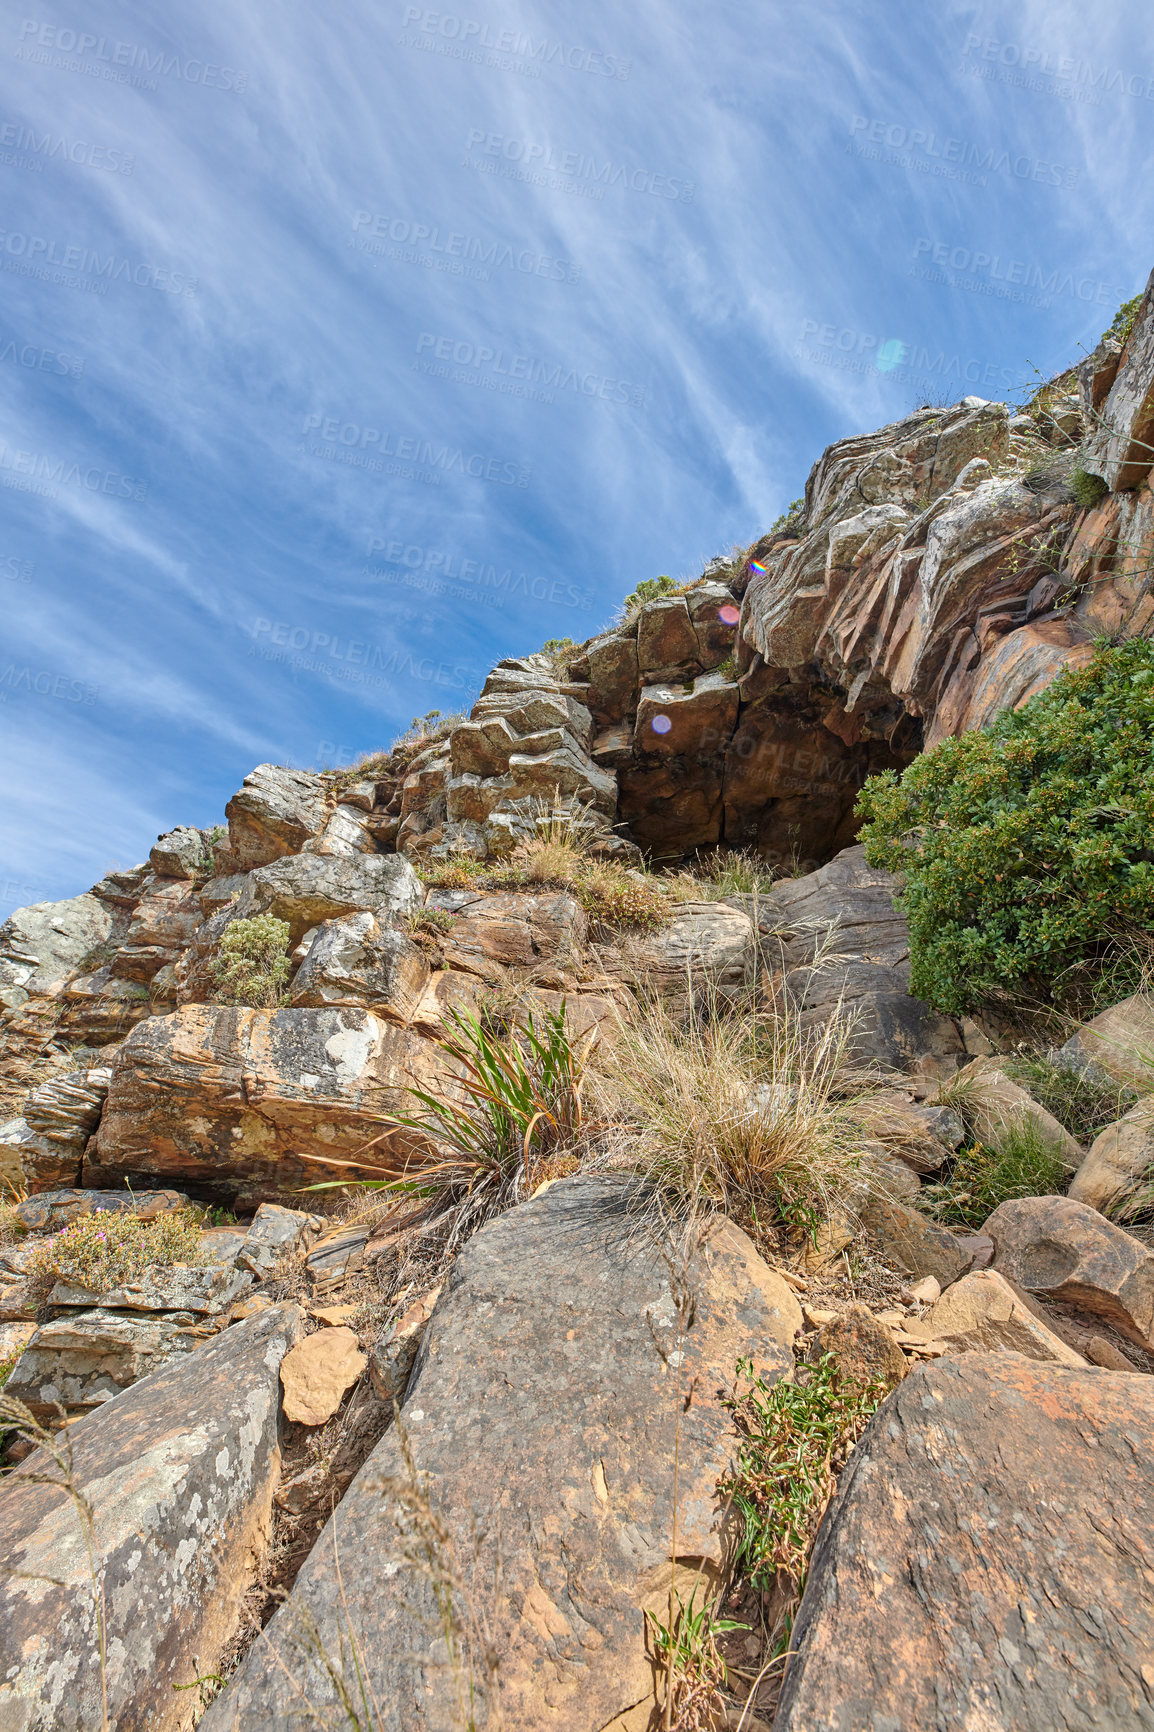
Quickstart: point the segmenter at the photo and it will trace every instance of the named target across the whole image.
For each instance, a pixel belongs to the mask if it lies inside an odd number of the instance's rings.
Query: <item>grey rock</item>
[[[261,867],[250,875],[251,912],[268,913],[288,922],[294,944],[308,928],[351,912],[370,909],[383,921],[420,907],[424,888],[408,860],[398,855],[357,854],[350,856],[301,853]]]
[[[224,1325],[223,1317],[204,1324],[167,1315],[135,1315],[97,1307],[70,1313],[39,1326],[10,1374],[4,1393],[23,1402],[37,1418],[55,1417],[59,1405],[72,1412],[94,1409],[104,1405],[172,1359],[187,1356]]]
[[[914,1370],[879,1409],[854,1453],[820,1531],[798,1617],[775,1725],[776,1732],[1010,1732],[1148,1732],[1151,1722],[1148,1658],[1154,1639],[1154,1602],[1148,1589],[1146,1536],[1154,1523],[1154,1381],[1118,1373],[1043,1363],[1011,1353],[970,1353]]]
[[[240,1267],[248,1269],[260,1279],[276,1271],[292,1255],[309,1244],[323,1226],[322,1218],[306,1212],[264,1202],[257,1209],[237,1258]]]
[[[863,1222],[876,1241],[884,1257],[917,1279],[932,1275],[943,1289],[968,1271],[971,1256],[948,1231],[930,1220],[908,1203],[888,1200],[872,1194],[863,1212]]]
[[[41,990],[77,970],[90,953],[107,942],[113,930],[113,915],[104,902],[90,893],[57,902],[45,902],[18,909],[0,925],[0,988],[20,988],[30,992]]]
[[[776,884],[761,899],[760,920],[764,953],[782,969],[787,987],[799,1004],[804,1029],[824,1028],[838,1014],[854,1019],[853,1043],[859,1056],[895,1070],[955,1071],[965,1049],[955,1024],[909,993],[909,927],[892,900],[898,883],[893,875],[869,866],[859,845],[841,851],[832,862],[806,877]]]
[[[47,1303],[53,1310],[99,1308],[103,1310],[156,1313],[178,1313],[183,1317],[220,1317],[253,1286],[253,1276],[246,1271],[213,1265],[205,1267],[178,1264],[169,1266],[150,1266],[133,1280],[117,1287],[93,1289],[61,1281],[53,1287]]]
[[[184,826],[179,826],[160,837],[150,852],[150,864],[159,875],[179,879],[191,879],[203,871],[211,862],[205,836],[200,830]]]
[[[298,1308],[281,1305],[233,1327],[189,1360],[166,1367],[70,1428],[74,1480],[92,1507],[107,1632],[108,1722],[122,1731],[188,1732],[198,1710],[198,1691],[175,1689],[217,1669],[237,1621],[242,1599],[260,1569],[268,1539],[272,1497],[279,1479],[279,1361],[300,1335]],[[0,1726],[27,1732],[92,1732],[101,1725],[101,1675],[92,1582],[82,1528],[69,1493],[56,1485],[36,1485],[17,1475],[6,1478],[0,1517]],[[22,1471],[59,1475],[34,1454]]]
[[[299,1006],[361,1005],[398,1022],[410,1021],[430,976],[429,961],[421,948],[399,930],[380,923],[372,912],[366,910],[326,921],[319,928],[291,985],[292,1004]]]
[[[72,1188],[37,1193],[19,1204],[14,1212],[27,1231],[38,1233],[55,1232],[77,1218],[96,1213],[130,1214],[146,1222],[190,1206],[188,1195],[175,1190],[145,1191],[121,1191]]]
[[[1112,492],[1137,488],[1151,470],[1154,444],[1154,276],[1152,272],[1110,389],[1101,404],[1097,425],[1081,457],[1082,465],[1088,473],[1100,475]]]
[[[229,864],[233,869],[248,870],[297,852],[313,837],[322,833],[329,815],[324,781],[320,775],[267,764],[259,766],[245,778],[242,788],[225,806],[229,829]]]
[[[677,1553],[694,1564],[683,1579],[687,1595],[699,1558],[710,1583],[720,1572],[723,1550],[716,1482],[731,1456],[735,1439],[716,1393],[731,1384],[737,1358],[747,1353],[770,1382],[789,1370],[801,1310],[785,1282],[758,1259],[745,1236],[724,1222],[685,1272],[696,1301],[691,1328],[679,1335],[670,1267],[619,1183],[571,1178],[477,1232],[455,1263],[427,1327],[401,1415],[416,1473],[426,1485],[470,1595],[499,1653],[504,1723],[525,1732],[562,1725],[566,1732],[595,1732],[654,1695],[641,1610],[669,1592],[675,1431],[679,1438]],[[269,1732],[294,1726],[300,1683],[323,1715],[334,1701],[331,1687],[309,1658],[302,1612],[314,1621],[329,1652],[337,1652],[337,1628],[351,1628],[380,1710],[380,1732],[451,1726],[457,1690],[443,1654],[431,1585],[423,1574],[398,1566],[397,1502],[381,1489],[406,1475],[395,1427],[370,1455],[335,1516],[348,1616],[343,1626],[331,1531],[322,1532],[288,1602],[201,1722],[202,1732]]]

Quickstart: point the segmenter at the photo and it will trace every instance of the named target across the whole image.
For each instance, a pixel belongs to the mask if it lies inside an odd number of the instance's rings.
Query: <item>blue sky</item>
[[[0,909],[77,892],[179,821],[207,826],[258,761],[317,767],[387,745],[414,715],[466,706],[493,660],[598,630],[641,577],[697,575],[706,559],[758,535],[797,494],[823,446],[936,399],[1003,395],[1088,348],[1154,266],[1154,17],[1140,0],[957,7],[939,0],[690,5],[678,0],[507,5],[469,0],[455,13],[377,0],[22,3],[0,12],[0,774]]]

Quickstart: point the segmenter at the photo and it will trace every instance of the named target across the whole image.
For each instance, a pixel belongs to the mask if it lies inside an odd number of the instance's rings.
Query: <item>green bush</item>
[[[275,1008],[287,1001],[283,990],[290,973],[289,955],[290,929],[287,923],[270,914],[232,921],[225,929],[210,968],[216,987],[215,999],[220,1003],[257,1008]]]
[[[1047,1001],[1069,988],[1071,970],[1103,952],[1120,931],[1154,929],[1154,645],[1136,639],[1116,648],[1100,646],[1087,668],[1065,672],[1020,710],[1001,713],[989,730],[942,741],[898,775],[890,770],[866,781],[858,806],[867,861],[905,875],[900,899],[910,923],[911,991],[952,1015],[971,1011],[992,995]]]
[[[994,1147],[976,1143],[958,1152],[945,1182],[923,1188],[922,1202],[938,1220],[948,1224],[980,1227],[1003,1201],[1059,1194],[1073,1174],[1058,1147],[1047,1141],[1033,1122],[1010,1125]]]
[[[1069,484],[1077,504],[1084,509],[1092,508],[1109,490],[1106,483],[1100,476],[1088,472],[1079,465],[1071,472]]]
[[[1132,330],[1143,295],[1140,293],[1121,305],[1111,325],[1102,335],[1103,341],[1113,337],[1124,344]]]
[[[622,605],[623,617],[628,619],[648,603],[677,591],[679,587],[672,577],[662,574],[655,578],[640,581],[635,590],[628,595]]]

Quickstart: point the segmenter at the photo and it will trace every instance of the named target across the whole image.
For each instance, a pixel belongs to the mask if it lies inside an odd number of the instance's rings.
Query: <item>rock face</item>
[[[325,1178],[324,1169],[301,1155],[348,1161],[382,1133],[382,1117],[407,1110],[406,1086],[449,1074],[452,1068],[429,1040],[361,1009],[299,1010],[239,1010],[220,1005],[188,1005],[171,1016],[153,1016],[134,1030],[118,1052],[95,1150],[85,1165],[85,1183],[160,1181],[179,1175],[186,1189],[223,1200],[277,1201],[297,1188]],[[409,1146],[399,1133],[365,1152],[365,1178],[385,1163],[388,1148]]]
[[[1031,1127],[1042,1142],[1059,1153],[1072,1172],[1080,1166],[1084,1152],[1074,1137],[1024,1089],[1014,1082],[992,1058],[978,1058],[957,1075],[958,1084],[965,1089],[966,1107],[977,1137],[986,1144],[996,1146],[1011,1132]]]
[[[199,1692],[173,1690],[214,1669],[267,1544],[271,1501],[279,1477],[278,1374],[281,1359],[300,1333],[297,1308],[281,1305],[233,1327],[190,1361],[163,1369],[70,1428],[75,1481],[93,1509],[98,1572],[105,1603],[109,1725],[184,1732],[195,1724]],[[0,1506],[0,1724],[25,1732],[88,1732],[101,1725],[101,1679],[93,1589],[82,1527],[67,1491],[8,1478]],[[56,1471],[33,1456],[25,1471]]]
[[[965,1054],[956,1024],[909,994],[910,964],[908,926],[893,900],[898,884],[893,875],[867,865],[860,845],[842,851],[833,861],[808,876],[775,884],[758,902],[757,917],[765,954],[774,962],[799,1007],[802,1029],[821,1030],[837,1015],[853,1022],[853,1044],[860,1057],[897,1070],[917,1069],[950,1073]]]
[[[0,991],[22,993],[39,990],[77,970],[86,956],[109,939],[113,929],[113,916],[104,903],[91,893],[54,903],[39,903],[18,910],[0,926]],[[20,1003],[19,995],[5,1002]]]
[[[1134,1084],[1147,1093],[1154,1070],[1154,1002],[1146,995],[1138,993],[1110,1007],[1088,1022],[1061,1048],[1061,1056],[1077,1070],[1090,1068],[1102,1077],[1111,1079],[1123,1086]]]
[[[52,1078],[31,1093],[24,1107],[24,1122],[27,1128],[18,1145],[24,1180],[29,1190],[34,1192],[75,1186],[79,1178],[82,1160],[89,1139],[98,1124],[112,1073],[108,1067],[96,1067]]]
[[[329,812],[321,776],[264,764],[247,776],[241,789],[225,807],[229,830],[228,847],[229,870],[246,871],[297,852],[324,829]]]
[[[1147,1539],[1154,1516],[1154,1381],[1103,1371],[1040,1364],[1014,1355],[970,1354],[916,1369],[878,1411],[852,1459],[819,1536],[794,1633],[794,1656],[787,1668],[775,1732],[846,1732],[857,1727],[927,1732],[1013,1728],[1015,1732],[1135,1732],[1150,1725],[1148,1658],[1154,1636]]]
[[[791,1367],[790,1342],[802,1319],[796,1300],[735,1228],[722,1227],[688,1268],[696,1303],[693,1325],[681,1338],[670,1269],[615,1183],[568,1179],[476,1234],[455,1264],[423,1340],[401,1415],[418,1475],[425,1476],[477,1614],[485,1618],[501,1657],[499,1677],[505,1723],[525,1730],[564,1726],[568,1732],[647,1725],[654,1683],[644,1652],[642,1609],[669,1592],[675,1415],[680,1405],[678,1555],[715,1569],[722,1557],[715,1483],[733,1444],[715,1393],[730,1384],[738,1355],[751,1354],[769,1381]],[[361,1471],[335,1519],[352,1628],[388,1732],[450,1725],[457,1688],[437,1630],[427,1619],[435,1604],[425,1578],[397,1567],[396,1499],[380,1490],[405,1476],[398,1439],[390,1431]],[[327,1643],[335,1640],[341,1616],[331,1537],[322,1534],[285,1608],[202,1722],[203,1732],[292,1726],[298,1678],[323,1710],[333,1692],[309,1660],[297,1605],[307,1608]],[[500,1549],[500,1587],[492,1572]]]
[[[1154,1252],[1083,1203],[1066,1197],[1035,1197],[1003,1202],[988,1219],[983,1229],[995,1244],[994,1267],[1021,1287],[1101,1316],[1127,1337],[1145,1348],[1154,1347]]]

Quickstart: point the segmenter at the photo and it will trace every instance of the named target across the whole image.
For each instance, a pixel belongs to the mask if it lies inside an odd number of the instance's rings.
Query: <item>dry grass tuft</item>
[[[854,1069],[852,1058],[853,1021],[848,1012],[834,1016],[825,1028],[810,1034],[800,1028],[795,1010],[784,1000],[756,1004],[751,993],[736,1003],[691,994],[687,1011],[680,1013],[654,997],[631,1024],[623,1020],[596,1057],[603,1113],[624,1118],[636,1131],[636,1163],[649,1183],[688,1206],[722,1210],[761,1240],[783,1232],[794,1237],[812,1236],[824,1219],[856,1217],[870,1187],[881,1188],[876,1159],[885,1146],[867,1117],[873,1086]]]

